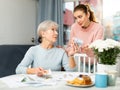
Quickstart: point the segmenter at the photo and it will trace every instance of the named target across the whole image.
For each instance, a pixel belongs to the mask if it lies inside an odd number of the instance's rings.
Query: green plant
[[[115,65],[116,64],[116,60],[120,52],[120,42],[115,41],[111,39],[108,39],[104,40],[97,40],[90,45],[89,47],[93,49],[94,53],[95,54],[97,58],[99,63],[104,64],[111,65]]]

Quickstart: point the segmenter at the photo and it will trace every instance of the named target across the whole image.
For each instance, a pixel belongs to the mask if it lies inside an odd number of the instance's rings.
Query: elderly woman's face
[[[50,42],[55,43],[57,41],[58,31],[56,27],[54,26],[49,28],[45,31],[44,36],[44,40],[46,40]]]

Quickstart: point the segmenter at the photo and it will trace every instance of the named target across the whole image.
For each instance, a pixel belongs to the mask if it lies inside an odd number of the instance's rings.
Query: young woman
[[[104,39],[104,29],[102,25],[96,22],[94,14],[91,10],[89,6],[88,5],[80,4],[74,8],[73,14],[75,19],[75,23],[71,26],[71,30],[69,43],[67,49],[66,47],[66,51],[67,51],[69,56],[74,55],[74,53],[76,52],[71,52],[71,49],[73,49],[73,51],[76,51],[78,53],[84,53],[88,55],[89,57],[93,58],[94,56],[93,51],[88,48],[91,43],[98,39]],[[76,42],[76,41],[79,41],[79,47]],[[93,65],[93,60],[91,62]],[[87,60],[86,63],[88,62]],[[82,67],[82,64],[81,65]],[[87,65],[86,66],[87,68]],[[91,66],[92,68],[92,65]]]
[[[81,41],[82,42],[79,49],[77,48],[77,51],[78,49],[80,53],[85,53],[91,56],[92,54],[90,49],[88,49],[89,44],[90,44],[94,41],[98,39],[104,39],[104,30],[103,26],[95,21],[95,18],[94,13],[93,13],[88,5],[80,4],[74,8],[73,14],[76,22],[71,26],[71,31],[70,36],[69,45],[74,44],[74,50],[75,48],[76,50],[75,46],[76,48],[76,45],[74,41],[75,38]],[[69,55],[69,50],[68,53]]]

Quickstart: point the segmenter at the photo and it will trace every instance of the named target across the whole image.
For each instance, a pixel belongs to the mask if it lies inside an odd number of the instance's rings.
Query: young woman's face
[[[57,41],[58,33],[58,32],[57,28],[53,26],[54,27],[47,28],[49,29],[45,31],[44,34],[44,39],[49,42],[54,43]]]
[[[84,27],[86,23],[89,19],[89,18],[88,14],[86,14],[82,11],[80,10],[78,10],[74,12],[74,17],[77,23],[82,27]]]

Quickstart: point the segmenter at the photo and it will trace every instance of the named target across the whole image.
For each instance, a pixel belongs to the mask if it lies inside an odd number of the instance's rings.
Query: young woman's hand
[[[81,52],[84,53],[85,53],[89,56],[93,56],[94,55],[93,51],[89,48],[89,45],[85,45],[81,47]]]
[[[68,52],[68,56],[72,56],[76,53],[80,52],[80,46],[73,41],[72,42],[68,47],[67,52]]]

